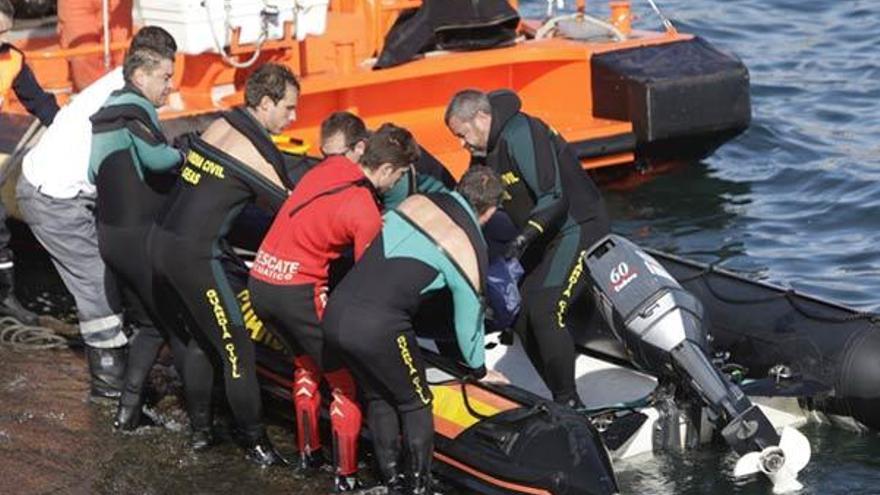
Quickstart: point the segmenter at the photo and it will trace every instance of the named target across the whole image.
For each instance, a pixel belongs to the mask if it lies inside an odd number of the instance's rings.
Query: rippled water
[[[866,310],[880,311],[880,50],[880,4],[874,0],[822,1],[817,0],[664,0],[659,3],[680,30],[699,34],[723,49],[736,53],[751,72],[753,117],[751,128],[704,161],[659,178],[632,191],[608,194],[616,230],[646,245],[749,273],[753,276]],[[767,482],[745,483],[730,480],[733,457],[719,447],[677,455],[664,455],[619,465],[621,483],[626,493],[698,494],[713,493],[769,494]],[[826,427],[807,428],[815,454],[802,476],[808,494],[880,494],[880,439],[875,435],[859,436]],[[633,1],[642,24],[657,23],[646,2]]]
[[[880,311],[880,88],[880,4],[873,0],[824,1],[766,0],[662,0],[661,6],[681,31],[697,33],[723,49],[736,53],[751,71],[753,123],[745,133],[701,163],[624,194],[613,196],[616,229],[648,245],[755,273],[758,277],[867,310]],[[634,2],[644,25],[656,22],[646,2]]]

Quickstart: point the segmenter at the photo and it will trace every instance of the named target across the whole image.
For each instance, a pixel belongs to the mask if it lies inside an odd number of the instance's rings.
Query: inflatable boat
[[[496,386],[466,382],[461,368],[437,355],[432,340],[421,340],[430,368],[428,375],[435,398],[434,411],[437,446],[437,472],[455,483],[477,493],[593,494],[618,492],[613,462],[646,454],[693,448],[711,441],[728,440],[729,427],[719,423],[705,392],[710,386],[691,387],[645,365],[644,351],[613,327],[612,319],[598,316],[601,311],[587,308],[578,315],[577,386],[586,408],[576,412],[556,407],[515,336],[497,333],[486,336],[487,366],[506,374],[512,385]],[[709,344],[706,355],[725,383],[743,391],[776,431],[783,431],[780,442],[798,472],[811,456],[808,441],[785,435],[787,430],[815,419],[860,430],[877,430],[876,410],[880,394],[880,348],[876,317],[723,270],[651,250],[650,256],[700,303]],[[254,336],[264,344],[260,349],[261,374],[265,389],[281,400],[290,402],[291,363],[268,339],[272,334],[255,326]],[[733,476],[755,471],[771,475],[760,461],[740,452],[741,459],[757,461],[752,471],[736,467]],[[748,411],[746,425],[754,424],[751,407],[740,408]]]

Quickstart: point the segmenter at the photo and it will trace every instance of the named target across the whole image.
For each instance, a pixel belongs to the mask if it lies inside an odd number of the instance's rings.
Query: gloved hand
[[[542,233],[536,228],[530,224],[525,227],[521,233],[508,244],[504,254],[504,258],[509,260],[515,258],[519,260],[530,244]]]

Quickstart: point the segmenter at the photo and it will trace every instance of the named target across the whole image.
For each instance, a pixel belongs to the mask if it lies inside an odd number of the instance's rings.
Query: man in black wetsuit
[[[563,137],[541,120],[523,113],[519,97],[511,91],[501,90],[487,94],[476,90],[465,90],[456,94],[447,107],[445,121],[450,130],[471,153],[475,162],[483,162],[499,173],[506,186],[506,194],[502,206],[520,232],[507,246],[505,257],[520,257],[526,274],[521,286],[522,309],[515,327],[533,364],[549,388],[556,402],[578,407],[582,405],[575,386],[575,348],[566,322],[569,308],[584,292],[586,281],[581,256],[594,242],[609,233],[609,221],[601,193],[584,170]]]
[[[223,375],[227,397],[240,435],[248,450],[248,458],[259,465],[286,463],[269,441],[263,424],[260,391],[256,376],[255,349],[246,329],[234,282],[226,271],[238,267],[246,280],[246,268],[229,247],[226,238],[233,221],[247,204],[259,204],[274,212],[282,203],[290,186],[284,173],[283,157],[271,140],[270,133],[279,133],[294,120],[299,91],[298,81],[288,68],[277,64],[266,64],[255,71],[245,83],[245,105],[226,112],[191,143],[177,184],[151,233],[150,246],[154,269],[159,279],[156,287],[168,286],[182,304],[193,338],[187,350],[185,385],[193,432],[193,448],[204,448],[212,442],[210,409],[212,374],[209,358]]]
[[[362,389],[377,462],[384,482],[392,494],[412,493],[420,495],[432,493],[430,474],[434,435],[431,392],[425,378],[425,366],[417,342],[413,318],[424,300],[439,291],[450,290],[455,327],[442,337],[458,344],[449,357],[471,368],[474,377],[503,382],[501,375],[486,372],[484,364],[484,331],[482,295],[486,282],[486,247],[479,227],[493,214],[503,190],[499,177],[486,167],[477,167],[465,174],[456,191],[413,195],[385,215],[382,230],[361,258],[331,294],[323,322],[326,342],[341,351]]]
[[[119,290],[108,290],[107,294],[119,294],[123,301],[110,301],[113,306],[124,305],[126,321],[137,329],[130,341],[125,380],[114,426],[126,430],[138,427],[142,400],[142,387],[159,350],[166,339],[170,340],[181,371],[184,353],[183,344],[174,333],[173,324],[161,315],[153,300],[152,275],[146,246],[148,235],[155,218],[176,178],[170,171],[181,164],[182,154],[165,141],[155,108],[164,104],[170,91],[176,45],[171,35],[160,28],[151,28],[157,31],[158,42],[149,47],[136,47],[127,53],[123,66],[124,88],[113,93],[98,112],[91,117],[93,135],[88,178],[97,188],[96,213],[99,251],[108,268],[104,275],[108,284]]]

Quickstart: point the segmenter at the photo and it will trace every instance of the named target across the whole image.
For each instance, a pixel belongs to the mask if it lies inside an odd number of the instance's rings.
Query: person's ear
[[[259,103],[258,108],[263,111],[267,111],[270,110],[273,103],[271,99],[268,95],[264,95],[261,99]]]
[[[364,140],[359,140],[354,146],[352,149],[358,156],[362,156],[364,154],[366,147],[366,141]]]

